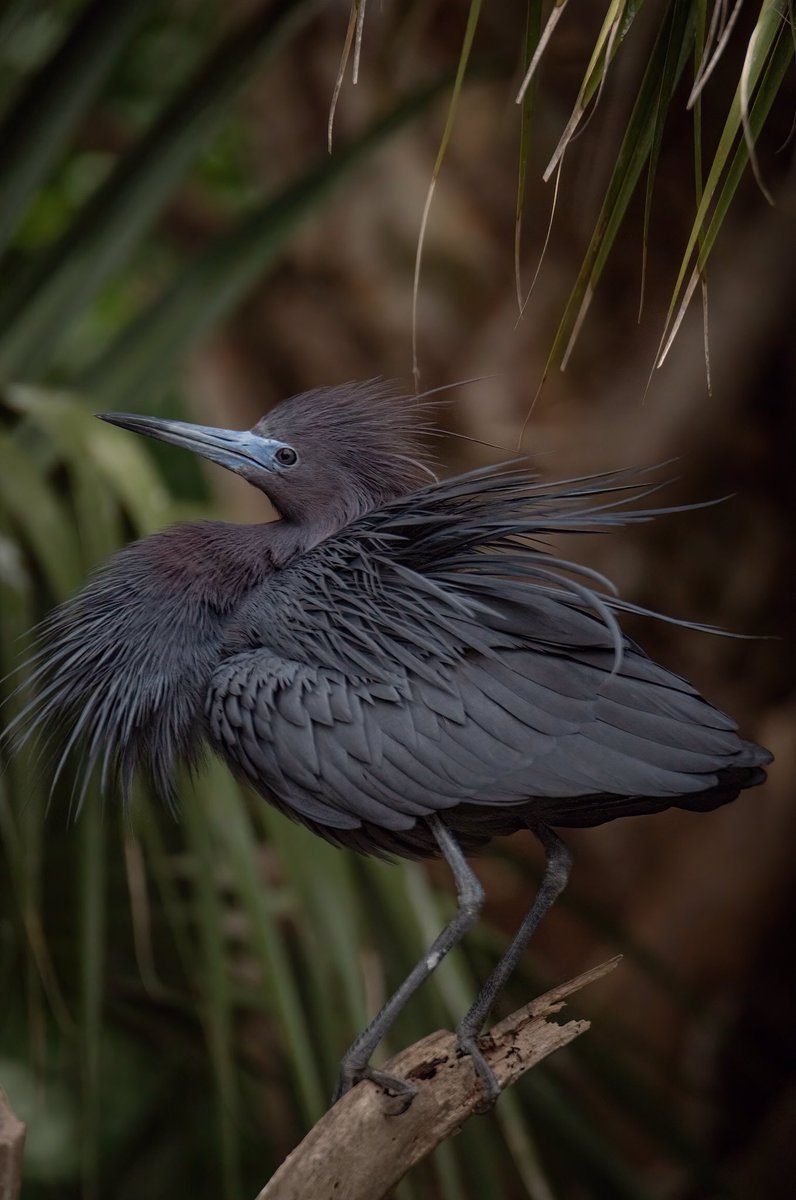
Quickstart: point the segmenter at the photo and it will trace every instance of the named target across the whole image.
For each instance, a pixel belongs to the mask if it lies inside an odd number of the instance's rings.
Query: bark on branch
[[[259,1200],[379,1200],[419,1161],[459,1129],[477,1110],[482,1093],[468,1057],[457,1058],[453,1033],[439,1030],[398,1054],[384,1066],[391,1074],[412,1079],[420,1088],[408,1111],[399,1116],[390,1115],[389,1099],[380,1088],[369,1082],[358,1085],[321,1118],[259,1193]],[[590,1027],[587,1020],[571,1020],[562,1024],[547,1019],[562,1009],[565,999],[613,970],[620,958],[615,958],[540,996],[496,1025],[481,1039],[481,1046],[501,1085],[506,1088],[550,1054],[572,1041]]]
[[[25,1134],[25,1125],[16,1117],[8,1104],[4,1092],[0,1088],[0,1200],[16,1200],[20,1193],[22,1173],[22,1162]]]

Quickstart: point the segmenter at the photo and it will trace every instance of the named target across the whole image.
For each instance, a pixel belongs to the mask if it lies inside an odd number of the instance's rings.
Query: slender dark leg
[[[481,1109],[485,1111],[494,1104],[500,1091],[500,1086],[477,1043],[477,1038],[497,997],[514,971],[539,923],[567,884],[571,866],[570,851],[551,829],[540,823],[529,823],[529,827],[536,835],[544,847],[546,858],[545,870],[534,902],[514,938],[457,1028],[458,1049],[472,1058],[474,1069],[485,1087],[485,1097]]]
[[[428,824],[444,857],[451,869],[457,890],[458,908],[454,917],[438,936],[428,952],[417,964],[369,1025],[357,1038],[342,1059],[333,1103],[362,1079],[371,1079],[396,1095],[403,1102],[398,1112],[407,1110],[417,1090],[413,1084],[370,1067],[369,1060],[376,1047],[382,1040],[411,996],[428,977],[443,958],[459,941],[476,920],[483,904],[484,892],[452,834],[437,816],[428,818]]]

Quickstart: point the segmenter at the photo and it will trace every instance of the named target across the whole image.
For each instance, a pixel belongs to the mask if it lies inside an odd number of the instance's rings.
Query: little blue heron
[[[585,826],[673,807],[706,812],[764,780],[769,751],[738,737],[735,723],[620,632],[616,613],[632,610],[599,574],[556,557],[545,545],[554,534],[608,529],[626,520],[648,519],[656,510],[626,512],[622,506],[634,493],[625,473],[546,484],[514,462],[437,482],[423,448],[422,408],[377,382],[310,391],[282,402],[249,431],[231,431],[140,415],[102,414],[105,421],[191,450],[231,470],[265,493],[279,514],[279,521],[246,525],[208,521],[169,528],[123,549],[72,599],[48,618],[32,668],[38,696],[27,713],[28,733],[60,727],[68,733],[55,777],[77,743],[84,747],[84,784],[98,771],[103,791],[124,795],[138,770],[171,802],[177,763],[195,764],[208,742],[236,774],[277,808],[332,842],[367,853],[418,858],[442,855],[452,871],[458,895],[457,914],[342,1060],[337,1095],[369,1077],[408,1106],[415,1085],[370,1067],[370,1057],[406,1001],[477,919],[484,893],[464,854],[494,837],[529,827],[542,843],[547,861],[536,899],[505,954],[457,1028],[459,1051],[471,1057],[488,1105],[499,1086],[476,1042],[489,1011],[539,922],[569,880],[570,855],[553,828]]]

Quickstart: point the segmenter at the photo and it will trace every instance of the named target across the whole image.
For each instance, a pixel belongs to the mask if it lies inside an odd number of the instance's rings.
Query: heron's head
[[[424,408],[414,398],[403,395],[380,380],[312,390],[283,401],[248,431],[229,430],[152,417],[117,413],[99,414],[104,421],[186,448],[234,472],[265,493],[282,516],[289,521],[311,522],[332,530],[383,503],[411,491],[434,478],[422,440]]]

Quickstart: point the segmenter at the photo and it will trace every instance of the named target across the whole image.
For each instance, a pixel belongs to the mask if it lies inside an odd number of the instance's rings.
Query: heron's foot
[[[407,1080],[397,1077],[366,1064],[363,1068],[351,1067],[343,1062],[331,1103],[334,1104],[362,1080],[369,1080],[381,1087],[386,1097],[384,1108],[385,1115],[398,1116],[407,1111],[418,1091],[417,1086]]]
[[[468,1055],[471,1059],[475,1073],[482,1085],[482,1097],[474,1110],[478,1113],[486,1113],[493,1107],[501,1093],[501,1086],[493,1070],[487,1061],[474,1035],[459,1033],[457,1040],[457,1053],[461,1056]]]

